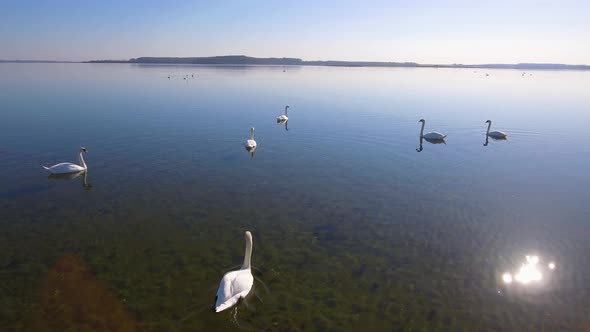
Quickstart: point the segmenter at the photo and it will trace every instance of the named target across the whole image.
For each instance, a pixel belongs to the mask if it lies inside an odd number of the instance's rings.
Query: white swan
[[[418,121],[423,123],[422,124],[420,136],[421,137],[428,140],[443,140],[448,136],[441,133],[435,131],[424,134],[425,121],[426,120],[422,119]]]
[[[488,120],[484,123],[488,123],[488,126],[486,134],[488,136],[497,139],[503,139],[507,138],[507,133],[499,131],[494,131],[490,132],[491,124],[492,123],[491,120]]]
[[[244,262],[241,269],[239,270],[229,272],[224,275],[220,283],[217,293],[217,297],[215,307],[215,312],[220,312],[235,305],[241,298],[245,298],[252,288],[254,279],[251,270],[251,258],[253,242],[251,233],[246,230],[245,235],[246,246],[244,258]]]
[[[254,139],[254,133],[255,129],[253,126],[251,129],[251,134],[249,139],[247,140],[245,145],[247,150],[249,151],[254,150],[257,146],[257,144],[255,140]]]
[[[285,107],[285,114],[277,117],[277,122],[280,123],[288,121],[288,110],[289,106],[287,104]]]
[[[57,164],[50,167],[43,166],[43,168],[47,170],[53,174],[62,174],[71,173],[82,172],[87,170],[87,166],[83,158],[82,154],[87,152],[87,149],[81,146],[79,154],[79,161],[80,165],[75,164],[67,162]]]

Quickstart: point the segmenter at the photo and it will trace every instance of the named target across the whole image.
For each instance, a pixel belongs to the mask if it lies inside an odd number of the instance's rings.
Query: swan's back
[[[52,173],[55,174],[61,174],[78,172],[83,171],[86,169],[76,164],[65,162],[64,163],[60,163],[50,167],[43,167]]]
[[[250,148],[255,148],[257,144],[255,140],[251,139],[248,139],[246,142],[246,146]]]
[[[240,298],[245,298],[251,290],[254,279],[250,269],[240,269],[242,270],[233,271],[226,273],[222,279],[217,292],[217,298],[215,308],[216,312],[222,311],[236,304]]]
[[[445,138],[448,136],[438,132],[434,131],[423,135],[424,138],[429,139],[436,139],[440,140]]]
[[[488,136],[495,138],[506,138],[507,136],[507,134],[503,132],[497,131],[493,131],[488,133]]]

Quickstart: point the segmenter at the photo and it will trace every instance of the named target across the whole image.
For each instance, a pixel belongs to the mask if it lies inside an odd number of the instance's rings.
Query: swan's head
[[[251,242],[252,240],[252,235],[250,231],[246,231],[245,234],[245,238],[246,240]]]
[[[491,123],[491,120],[488,120],[484,123]]]
[[[255,128],[253,127],[251,127],[251,132],[254,132],[255,130]]]
[[[424,119],[420,119],[419,122],[425,123],[425,120]]]
[[[80,152],[82,152],[86,153],[87,151],[88,150],[84,147],[81,147],[80,150]]]
[[[288,105],[286,105],[285,108],[286,109],[290,108],[290,106]]]

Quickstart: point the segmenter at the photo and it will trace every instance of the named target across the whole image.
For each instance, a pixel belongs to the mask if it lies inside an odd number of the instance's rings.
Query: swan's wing
[[[494,131],[489,133],[488,136],[495,140],[506,140],[507,138],[507,134],[500,132]]]
[[[232,286],[234,293],[240,293],[246,292],[246,296],[252,287],[254,279],[250,269],[245,269],[243,270],[239,270],[237,276],[233,281]]]
[[[66,173],[79,172],[85,170],[84,168],[78,165],[71,163],[65,162],[67,163],[60,163],[45,169],[47,169],[53,173]]]
[[[253,277],[250,268],[246,270],[241,270],[229,272],[222,278],[217,294],[217,298],[215,308],[216,312],[219,312],[231,307],[237,303],[239,299],[247,296],[252,287],[253,281]]]
[[[428,139],[443,139],[447,136],[439,132],[433,131],[434,132],[430,132],[422,136],[425,138]]]

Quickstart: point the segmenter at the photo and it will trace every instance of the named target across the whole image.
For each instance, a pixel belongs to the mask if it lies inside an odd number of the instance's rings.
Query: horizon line
[[[444,66],[442,67],[463,66],[482,66],[497,65],[501,66],[514,65],[544,65],[577,66],[590,67],[590,64],[577,64],[554,62],[524,62],[508,63],[498,62],[476,63],[422,63],[411,61],[400,61],[384,60],[378,61],[356,60],[305,60],[295,57],[253,57],[242,54],[229,54],[227,55],[201,56],[144,56],[134,57],[127,59],[102,59],[80,60],[66,60],[44,59],[0,59],[0,62],[5,63],[89,63],[110,62],[133,63],[132,60],[143,59],[202,59],[228,57],[242,57],[256,59],[289,59],[302,61],[304,66],[307,63],[327,63],[331,62],[348,63],[357,63],[374,64],[383,63],[412,64],[418,66],[429,67]]]

